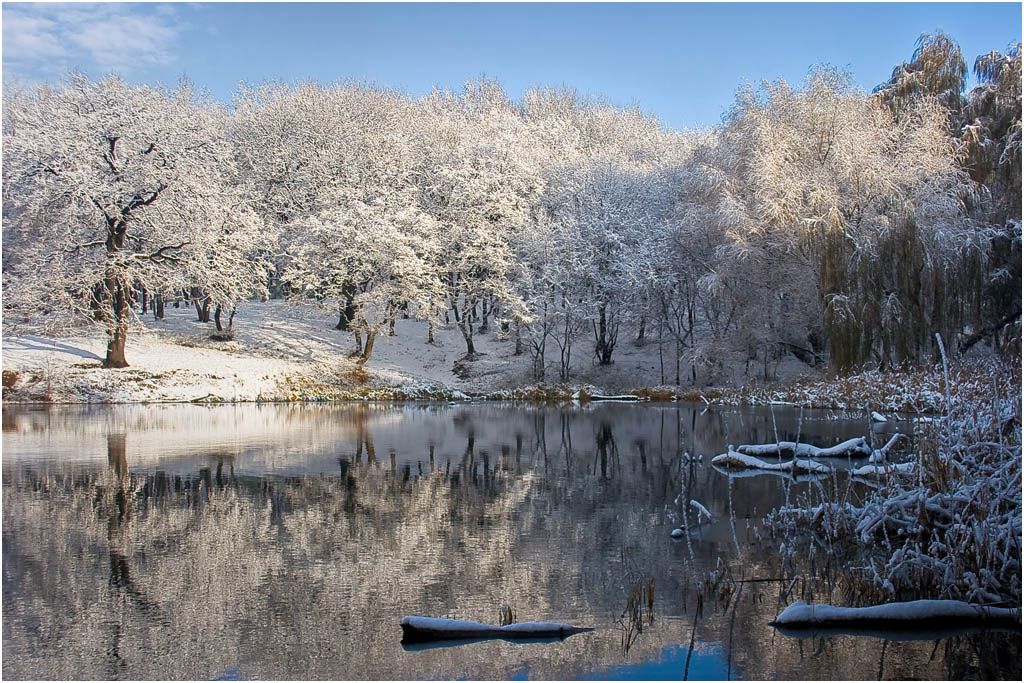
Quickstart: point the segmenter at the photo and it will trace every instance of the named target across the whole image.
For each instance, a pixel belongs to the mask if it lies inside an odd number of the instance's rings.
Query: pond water
[[[870,432],[877,447],[893,425],[871,426],[865,417],[778,409],[708,409],[690,404],[605,404],[580,408],[487,404],[182,405],[16,408],[3,411],[3,677],[43,679],[828,679],[1020,677],[1019,633],[1015,651],[984,635],[935,635],[926,641],[843,635],[790,638],[767,625],[783,605],[799,596],[827,601],[820,589],[790,582],[758,519],[815,484],[776,475],[733,478],[709,465],[710,457],[733,444],[800,438],[821,446]],[[399,622],[404,615],[452,616],[496,623],[503,601],[521,620],[557,620],[596,629],[561,641],[538,643],[487,641],[441,647],[403,647]],[[710,524],[688,517],[689,539],[673,540],[669,532],[684,519],[676,500],[699,500],[714,515]],[[635,587],[641,591],[644,615],[636,624],[623,612]],[[653,620],[647,614],[648,585],[653,593]],[[695,456],[684,467],[679,453]]]

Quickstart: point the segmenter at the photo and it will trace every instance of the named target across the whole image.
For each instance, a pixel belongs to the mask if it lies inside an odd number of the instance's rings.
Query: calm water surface
[[[804,587],[791,585],[758,518],[821,482],[797,482],[781,476],[731,477],[708,465],[711,456],[734,444],[802,438],[820,446],[871,432],[867,419],[781,409],[704,410],[703,406],[603,404],[583,408],[498,405],[362,405],[120,406],[3,410],[3,677],[46,679],[482,679],[827,679],[1020,677],[1020,649],[992,648],[990,636],[937,636],[927,641],[844,635],[792,639],[766,625]],[[504,600],[521,620],[559,620],[597,629],[559,642],[519,644],[500,641],[411,649],[400,645],[402,615],[454,616],[494,622]],[[632,586],[654,580],[654,617],[637,633],[621,618]],[[700,500],[714,515],[710,525],[689,517],[690,541],[673,541],[669,532],[683,520],[677,500]],[[696,457],[684,468],[678,455],[685,450]],[[888,424],[871,436],[883,444]]]

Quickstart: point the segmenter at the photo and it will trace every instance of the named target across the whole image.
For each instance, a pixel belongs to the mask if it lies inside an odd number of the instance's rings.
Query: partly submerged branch
[[[886,627],[905,629],[911,626],[932,626],[954,622],[962,624],[990,623],[995,624],[1020,624],[1021,612],[1019,608],[1005,608],[980,605],[954,600],[918,600],[914,601],[889,603],[867,607],[840,607],[810,604],[799,601],[786,607],[772,622],[772,626],[789,628],[852,624],[863,626]]]
[[[496,626],[468,620],[445,619],[419,616],[405,616],[401,622],[404,643],[444,640],[491,638],[514,639],[563,638],[579,633],[592,631],[592,628],[576,627],[568,624],[553,622],[529,622],[515,623],[504,626]]]
[[[791,472],[796,473],[800,472],[809,473],[828,473],[833,470],[830,466],[807,459],[802,460],[796,459],[784,462],[767,462],[755,457],[729,449],[727,453],[716,456],[711,461],[713,465],[745,469],[756,469]]]
[[[855,457],[870,456],[873,451],[864,437],[856,437],[827,448],[816,447],[810,444],[785,441],[776,444],[742,445],[736,448],[737,453],[753,456],[777,455],[779,456],[788,455],[805,458],[820,457],[841,457],[850,456]]]

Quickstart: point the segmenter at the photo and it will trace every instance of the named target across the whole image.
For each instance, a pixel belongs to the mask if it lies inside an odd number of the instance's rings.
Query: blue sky
[[[567,85],[619,105],[637,105],[676,128],[716,124],[741,84],[780,77],[798,83],[812,64],[827,63],[850,69],[856,82],[868,90],[887,78],[894,65],[909,58],[919,33],[943,29],[959,42],[970,65],[976,56],[1021,39],[1021,4],[1013,3],[816,4],[432,4],[37,4],[3,3],[3,64],[5,81],[51,81],[73,68],[97,77],[114,70],[132,82],[175,83],[182,74],[219,99],[228,99],[238,83],[267,80],[368,81],[420,95],[436,84],[454,88],[483,75],[499,80],[514,97],[533,85]]]

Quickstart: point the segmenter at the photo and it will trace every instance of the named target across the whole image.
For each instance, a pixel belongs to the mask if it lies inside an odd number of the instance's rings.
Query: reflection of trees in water
[[[131,471],[131,434],[108,432],[106,469],[45,465],[4,467],[4,676],[209,679],[234,666],[255,677],[505,677],[525,659],[535,677],[562,678],[579,675],[586,667],[614,663],[620,656],[618,631],[575,637],[557,646],[526,648],[497,643],[411,655],[399,650],[397,620],[406,613],[450,614],[493,622],[502,599],[512,604],[521,619],[553,618],[609,627],[620,613],[636,572],[656,578],[659,620],[629,652],[632,658],[651,657],[667,639],[688,640],[696,581],[721,559],[744,578],[771,576],[779,567],[750,539],[744,514],[755,516],[780,500],[779,482],[767,477],[735,483],[738,541],[728,526],[728,479],[706,467],[678,468],[681,439],[707,439],[720,417],[698,436],[704,416],[667,409],[645,415],[644,429],[626,428],[606,411],[526,410],[510,420],[500,439],[487,427],[494,410],[460,419],[458,448],[423,442],[419,453],[382,449],[372,410],[346,413],[352,439],[333,455],[333,472],[300,476],[235,475],[236,451],[196,452],[191,472]],[[697,627],[698,642],[725,642],[732,627],[732,670],[761,678],[786,669],[800,676],[825,677],[844,669],[860,676],[868,644],[835,648],[830,658],[802,661],[808,644],[782,639],[763,626],[777,612],[776,584],[750,584],[732,601],[710,603]],[[710,507],[717,521],[694,538],[696,561],[665,537],[664,510],[683,486]]]
[[[129,472],[123,433],[108,438],[108,468],[102,471],[5,469],[5,549],[11,565],[39,567],[34,579],[5,577],[5,584],[24,597],[5,618],[5,674],[117,677],[208,677],[240,662],[258,662],[262,675],[279,676],[297,670],[316,675],[403,675],[380,656],[380,643],[397,643],[397,616],[406,611],[450,612],[489,620],[502,595],[513,601],[520,615],[545,615],[579,599],[572,547],[554,556],[547,537],[530,539],[529,534],[570,525],[550,515],[567,505],[558,496],[583,494],[591,500],[579,509],[585,513],[610,501],[596,479],[548,484],[523,463],[524,445],[494,453],[478,449],[470,436],[462,460],[424,471],[373,457],[370,437],[352,458],[340,457],[337,476],[260,478],[233,476],[229,460],[186,476]],[[576,518],[585,550],[604,517]],[[96,582],[99,555],[108,558],[107,582]],[[34,633],[21,627],[36,618],[53,626]],[[591,596],[570,610],[589,619]],[[607,523],[601,533],[607,546],[618,529]],[[96,652],[109,652],[113,663],[106,666]],[[88,600],[76,599],[84,589],[93,592]]]

